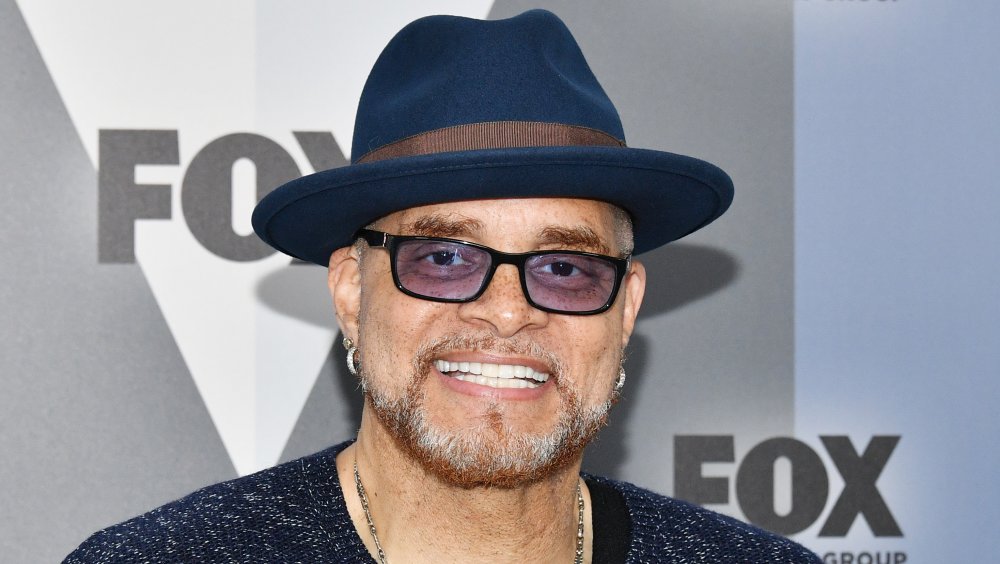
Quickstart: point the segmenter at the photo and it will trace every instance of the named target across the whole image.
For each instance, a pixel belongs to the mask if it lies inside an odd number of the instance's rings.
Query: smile
[[[462,381],[495,388],[537,388],[546,382],[550,376],[546,373],[538,372],[528,366],[473,362],[451,362],[444,360],[437,360],[434,365],[441,373]]]

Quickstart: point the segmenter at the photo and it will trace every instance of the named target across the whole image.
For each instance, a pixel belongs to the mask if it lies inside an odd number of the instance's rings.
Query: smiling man
[[[632,257],[695,231],[720,216],[732,202],[732,181],[715,166],[686,156],[626,147],[618,115],[564,24],[550,12],[532,11],[507,20],[487,21],[438,16],[412,22],[392,40],[374,66],[359,103],[351,165],[303,177],[273,191],[254,211],[254,227],[263,240],[291,256],[326,266],[349,369],[358,377],[366,400],[356,440],[236,481],[215,485],[91,537],[68,561],[464,562],[816,562],[816,557],[795,543],[724,516],[621,482],[580,474],[584,448],[603,425],[626,380],[622,360],[648,283],[643,265]]]
[[[359,345],[361,354],[351,355],[369,400],[359,437],[366,437],[341,457],[371,468],[413,466],[412,476],[423,482],[428,472],[452,486],[513,488],[527,483],[552,489],[545,479],[578,464],[583,448],[605,421],[621,371],[622,353],[633,327],[644,285],[643,268],[627,259],[632,245],[627,218],[607,203],[591,200],[542,198],[536,199],[495,199],[420,206],[388,215],[360,233],[363,244],[334,252],[330,267],[333,296],[346,340]],[[574,482],[571,474],[563,476],[572,490]],[[379,446],[374,453],[367,438]]]

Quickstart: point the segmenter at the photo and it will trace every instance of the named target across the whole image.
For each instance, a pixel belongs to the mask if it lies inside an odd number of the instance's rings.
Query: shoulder
[[[820,563],[819,557],[791,540],[735,519],[690,503],[664,496],[628,483],[602,478],[592,478],[618,490],[624,498],[632,523],[632,537],[627,560],[642,562],[650,561],[703,562],[722,563],[729,562]]]
[[[210,486],[124,522],[95,533],[66,558],[68,563],[137,561],[152,562],[302,560],[340,546],[345,549],[358,548],[353,541],[356,536],[345,507],[336,471],[335,456],[347,444],[342,444],[309,456],[244,477]]]

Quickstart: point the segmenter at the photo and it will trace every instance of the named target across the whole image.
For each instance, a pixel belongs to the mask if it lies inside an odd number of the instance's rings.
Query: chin
[[[586,406],[578,391],[563,381],[560,362],[533,343],[515,343],[484,337],[449,335],[426,345],[416,354],[406,389],[383,387],[362,368],[361,378],[367,402],[380,424],[393,439],[399,448],[444,483],[463,488],[488,487],[511,488],[539,481],[579,462],[585,448],[605,423],[615,398],[612,391],[600,404]],[[477,414],[471,415],[458,425],[435,416],[436,402],[428,399],[430,375],[434,374],[433,362],[451,350],[472,350],[547,359],[551,379],[546,384],[558,399],[558,403],[546,402],[545,426],[536,420],[526,424],[522,408],[515,423],[507,414],[501,399],[485,404]]]
[[[558,421],[550,432],[542,434],[512,431],[498,407],[489,408],[479,425],[458,430],[438,427],[430,422],[427,411],[422,404],[422,394],[415,390],[399,399],[390,399],[369,388],[369,404],[384,428],[388,430],[399,447],[431,473],[446,484],[464,488],[486,487],[511,488],[537,482],[579,461],[586,446],[606,422],[611,404],[610,400],[594,408],[582,409],[576,396],[564,394]]]

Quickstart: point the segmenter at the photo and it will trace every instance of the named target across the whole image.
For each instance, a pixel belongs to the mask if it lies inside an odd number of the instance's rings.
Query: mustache
[[[462,351],[467,350],[499,355],[521,356],[540,359],[549,367],[551,377],[558,379],[563,372],[563,364],[557,356],[537,343],[523,338],[504,339],[491,335],[483,335],[461,334],[456,333],[442,336],[422,345],[418,350],[415,358],[415,362],[418,373],[426,371],[434,359],[452,351]]]

